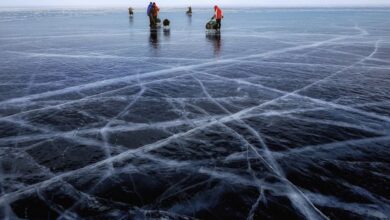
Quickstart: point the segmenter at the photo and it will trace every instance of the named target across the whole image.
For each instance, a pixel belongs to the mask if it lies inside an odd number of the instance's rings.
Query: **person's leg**
[[[216,19],[217,25],[217,29],[220,29],[221,27],[221,19]]]
[[[156,26],[156,21],[154,17],[152,16],[150,16],[151,20],[151,27],[155,28]]]

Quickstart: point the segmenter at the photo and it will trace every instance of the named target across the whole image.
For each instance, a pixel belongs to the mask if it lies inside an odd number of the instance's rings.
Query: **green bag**
[[[210,20],[206,25],[206,29],[217,29],[217,22],[214,20]]]

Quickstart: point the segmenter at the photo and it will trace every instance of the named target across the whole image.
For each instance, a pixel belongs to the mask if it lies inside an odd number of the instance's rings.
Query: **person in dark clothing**
[[[133,8],[129,7],[128,10],[130,16],[133,16],[134,12],[133,13]]]
[[[192,6],[188,7],[188,11],[185,13],[188,15],[192,15],[192,7],[190,7]]]

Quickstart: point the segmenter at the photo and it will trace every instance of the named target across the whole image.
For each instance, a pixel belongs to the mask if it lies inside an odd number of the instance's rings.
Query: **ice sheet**
[[[204,25],[212,13],[201,9],[188,18],[183,11],[163,11],[160,16],[171,20],[171,32],[149,32],[144,12],[137,12],[133,18],[127,17],[126,10],[22,11],[0,11],[0,218],[55,219],[145,219],[149,218],[182,219],[389,219],[390,106],[390,22],[388,10],[226,10],[221,36],[205,36]]]

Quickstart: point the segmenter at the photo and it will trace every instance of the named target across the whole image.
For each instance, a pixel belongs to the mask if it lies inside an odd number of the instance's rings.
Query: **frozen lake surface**
[[[278,10],[226,11],[221,36],[205,36],[204,25],[213,13],[207,10],[195,11],[191,18],[179,11],[161,12],[161,18],[169,18],[172,24],[170,33],[148,31],[146,14],[141,10],[130,20],[126,10],[0,11],[0,219],[285,219],[389,219],[390,208],[390,10]]]

